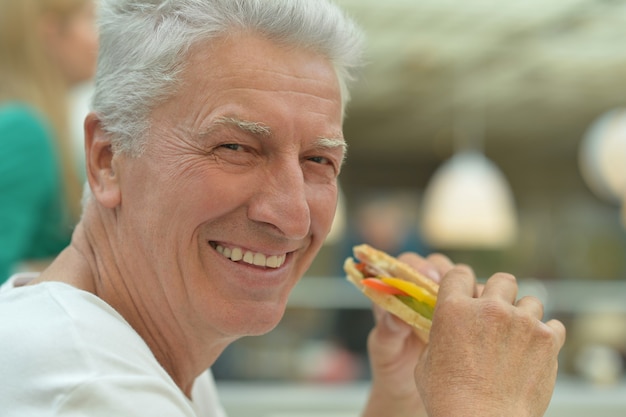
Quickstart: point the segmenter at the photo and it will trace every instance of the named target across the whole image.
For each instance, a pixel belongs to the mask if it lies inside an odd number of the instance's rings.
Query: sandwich
[[[422,275],[407,264],[384,252],[365,244],[353,247],[354,258],[348,257],[344,263],[344,270],[347,275],[347,279],[359,289],[376,304],[413,326],[416,333],[424,342],[428,342],[433,313],[436,302],[439,287],[437,283]]]

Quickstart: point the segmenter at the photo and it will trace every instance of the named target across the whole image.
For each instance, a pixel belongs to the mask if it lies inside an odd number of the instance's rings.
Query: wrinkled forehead
[[[337,75],[331,62],[321,55],[308,50],[300,50],[273,43],[261,37],[246,34],[239,37],[229,37],[218,42],[214,41],[196,45],[189,51],[185,66],[179,74],[178,87],[169,101],[177,101],[191,109],[199,108],[206,113],[219,112],[223,115],[236,115],[230,120],[226,117],[220,121],[249,131],[269,129],[269,125],[261,126],[265,120],[252,116],[265,110],[281,111],[296,118],[306,115],[318,118],[320,128],[328,127],[323,136],[329,139],[342,138],[342,116],[341,93]],[[240,114],[241,108],[249,110]]]

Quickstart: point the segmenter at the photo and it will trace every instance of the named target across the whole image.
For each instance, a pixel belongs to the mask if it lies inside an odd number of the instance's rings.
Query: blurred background
[[[373,324],[369,301],[345,280],[342,266],[353,245],[366,242],[393,255],[409,250],[425,255],[436,251],[472,266],[481,281],[500,271],[512,272],[520,281],[520,295],[537,295],[546,305],[546,317],[563,320],[569,335],[561,355],[559,379],[547,417],[599,415],[605,417],[626,416],[626,0],[511,1],[481,0],[336,0],[364,29],[366,36],[366,66],[354,87],[344,127],[350,155],[340,177],[341,190],[335,224],[318,258],[292,293],[285,317],[276,329],[264,336],[239,340],[228,348],[212,369],[229,416],[283,417],[356,416],[363,405],[370,376],[365,346],[367,335]],[[61,129],[75,140],[69,153],[83,164],[83,121],[93,86],[71,83],[71,124]]]
[[[351,388],[368,379],[365,339],[372,324],[368,301],[345,282],[341,266],[353,243],[368,242],[395,255],[404,250],[443,252],[455,261],[471,264],[481,280],[500,270],[513,273],[521,282],[522,294],[538,295],[547,305],[547,316],[562,319],[568,328],[568,340],[562,354],[561,374],[552,416],[560,404],[570,403],[569,416],[591,411],[578,402],[601,403],[606,415],[625,415],[624,360],[626,353],[626,228],[622,209],[626,186],[626,0],[511,1],[475,0],[465,2],[448,0],[337,0],[363,27],[367,36],[367,65],[354,89],[344,128],[350,154],[340,178],[342,193],[333,232],[317,261],[296,289],[283,322],[266,337],[243,339],[230,347],[213,371],[221,381],[345,383]],[[601,386],[602,400],[587,394]]]

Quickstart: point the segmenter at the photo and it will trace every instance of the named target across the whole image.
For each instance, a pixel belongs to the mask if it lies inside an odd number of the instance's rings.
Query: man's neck
[[[156,278],[150,286],[147,279],[156,277],[156,271],[152,271],[147,267],[141,268],[141,259],[130,266],[132,270],[123,269],[124,262],[116,252],[104,227],[100,233],[96,230],[86,230],[82,223],[78,224],[72,238],[72,242],[34,282],[56,281],[65,283],[98,296],[118,312],[143,339],[161,365],[185,394],[190,397],[195,379],[203,372],[210,367],[225,348],[233,340],[217,335],[210,337],[210,331],[200,336],[191,331],[192,326],[175,316],[176,305],[172,305],[163,288],[159,287]]]

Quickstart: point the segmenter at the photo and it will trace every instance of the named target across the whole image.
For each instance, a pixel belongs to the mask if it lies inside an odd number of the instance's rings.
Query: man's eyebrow
[[[344,138],[334,138],[320,137],[316,140],[315,145],[316,147],[324,149],[335,149],[340,148],[343,152],[343,158],[342,163],[344,162],[347,156],[347,150],[348,146]]]
[[[336,148],[342,148],[344,152],[347,150],[347,145],[346,141],[342,138],[335,138],[319,137],[315,142],[315,146],[321,148],[333,149]]]
[[[254,122],[233,117],[225,116],[216,119],[214,122],[214,126],[221,125],[229,125],[258,136],[265,137],[271,136],[271,128],[259,122]],[[343,137],[318,137],[315,143],[315,147],[325,149],[331,149],[342,148],[344,156],[343,159],[345,160],[347,152],[347,143]]]
[[[271,129],[267,126],[261,123],[244,120],[233,117],[221,117],[216,119],[214,123],[216,125],[228,125],[236,127],[246,132],[248,132],[258,136],[267,137],[271,135]]]

